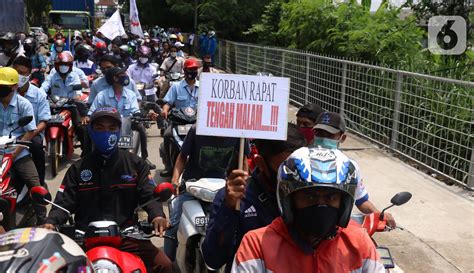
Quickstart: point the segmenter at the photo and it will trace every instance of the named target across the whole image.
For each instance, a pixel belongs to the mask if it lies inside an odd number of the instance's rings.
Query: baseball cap
[[[324,112],[324,111],[322,108],[322,107],[315,103],[311,104],[309,104],[305,105],[299,109],[296,115],[298,117],[303,117],[311,119],[314,123],[315,122],[320,114]]]
[[[312,128],[317,129],[321,129],[326,131],[332,134],[335,134],[340,132],[344,133],[346,131],[346,127],[345,122],[342,116],[339,114],[335,112],[323,112],[323,113],[319,115],[316,121],[316,125]]]
[[[109,117],[117,121],[121,126],[121,116],[117,109],[116,109],[112,107],[100,107],[102,108],[97,108],[92,114],[90,118],[90,124],[92,124],[98,119],[104,117]]]

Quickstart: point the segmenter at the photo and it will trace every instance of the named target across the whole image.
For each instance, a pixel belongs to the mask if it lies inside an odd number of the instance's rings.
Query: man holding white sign
[[[243,235],[247,231],[267,225],[279,215],[274,192],[276,185],[276,171],[280,163],[295,150],[305,145],[305,141],[303,136],[295,125],[288,127],[287,116],[289,93],[289,79],[275,77],[202,73],[200,87],[206,91],[199,94],[197,126],[197,135],[206,135],[245,138],[257,138],[256,145],[259,152],[256,159],[257,170],[250,175],[242,169],[234,170],[227,178],[226,187],[218,192],[213,204],[205,240],[202,246],[203,257],[207,265],[216,270],[227,263],[226,272],[229,272],[233,257]]]

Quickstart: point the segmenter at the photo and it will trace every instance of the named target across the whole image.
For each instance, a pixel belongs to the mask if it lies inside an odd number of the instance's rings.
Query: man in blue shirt
[[[91,85],[88,100],[88,104],[92,104],[94,100],[98,93],[111,86],[106,81],[105,77],[100,77],[94,81]],[[100,59],[99,66],[104,75],[107,69],[114,67],[118,67],[119,61],[112,55],[105,55]],[[143,100],[139,92],[133,79],[130,79],[130,83],[124,87],[133,91],[136,96],[138,101]]]
[[[0,113],[0,136],[8,136],[11,131],[13,136],[24,141],[29,141],[33,138],[36,128],[33,108],[30,102],[21,96],[15,91],[18,87],[19,76],[15,69],[8,67],[0,68],[0,98],[1,102]],[[29,189],[40,184],[38,174],[28,149],[21,147],[17,147],[12,156],[13,162],[11,170],[16,181],[25,183]],[[35,205],[34,207],[37,217],[38,223],[41,224],[45,221],[46,211],[45,207]],[[25,126],[14,131],[13,130],[18,127],[18,123],[19,119],[26,116],[33,116],[32,121]],[[19,182],[14,184],[18,186]]]
[[[13,62],[13,67],[19,74],[19,80],[17,92],[31,103],[34,113],[34,118],[36,122],[36,130],[34,130],[34,135],[32,139],[32,144],[30,151],[38,173],[41,185],[45,185],[45,154],[43,148],[44,131],[47,125],[47,121],[51,119],[51,114],[49,104],[45,93],[40,90],[29,82],[32,70],[32,64],[31,60],[22,56],[18,56]]]
[[[81,144],[82,153],[81,156],[89,152],[91,147],[88,144],[87,132],[85,126],[80,126],[80,116],[86,115],[86,108],[79,100],[82,90],[74,90],[76,86],[81,85],[83,89],[88,85],[81,81],[78,73],[74,71],[72,54],[66,51],[58,54],[55,63],[55,68],[47,77],[40,88],[44,93],[74,99],[77,107],[73,108],[73,107],[67,108],[71,113],[71,117],[75,132]],[[82,73],[83,73],[81,69],[75,68]]]
[[[196,79],[198,73],[199,65],[196,59],[191,58],[184,61],[184,66],[185,78],[178,83],[180,84],[174,84],[167,93],[164,99],[166,103],[163,107],[163,110],[161,114],[164,119],[167,119],[168,113],[173,106],[179,109],[190,107],[197,109],[199,83]],[[172,164],[170,145],[171,147],[172,129],[170,125],[168,127],[163,135],[164,140],[163,145],[160,149],[160,153],[165,167],[164,171],[160,172],[160,176],[167,177],[171,175]]]
[[[106,89],[103,90],[97,95],[92,104],[89,111],[89,117],[97,108],[108,107],[113,107],[120,113],[122,117],[129,117],[134,114],[140,112],[137,99],[134,92],[126,88],[129,83],[129,77],[126,73],[126,67],[121,68],[119,67],[114,67],[107,70],[105,76],[106,80],[109,85]],[[141,156],[151,168],[156,168],[156,166],[148,160],[147,143],[147,137],[145,129],[143,125],[138,123],[132,123],[132,129],[139,132],[141,144]],[[151,118],[156,117],[154,113],[150,113]]]

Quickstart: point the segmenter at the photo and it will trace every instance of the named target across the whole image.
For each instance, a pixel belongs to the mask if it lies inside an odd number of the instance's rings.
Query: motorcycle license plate
[[[146,88],[145,93],[147,96],[155,95],[156,91],[155,93],[155,89],[147,89]]]
[[[131,148],[132,146],[132,137],[130,136],[121,136],[118,143],[118,147],[123,148]]]
[[[187,135],[187,134],[191,128],[192,126],[192,124],[189,124],[185,125],[178,125],[177,127],[178,131],[178,135]]]
[[[65,119],[64,116],[63,116],[59,114],[54,114],[56,115],[52,115],[50,121],[49,119],[49,123],[60,123],[64,122]]]
[[[208,219],[209,221],[208,217],[202,216],[204,217],[195,217],[194,222],[195,226],[198,227],[205,227],[208,223]]]

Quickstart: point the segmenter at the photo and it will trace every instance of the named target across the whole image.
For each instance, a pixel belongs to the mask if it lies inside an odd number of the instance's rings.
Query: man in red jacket
[[[378,254],[374,245],[367,233],[359,225],[349,220],[354,201],[354,194],[357,183],[354,173],[355,169],[348,158],[329,149],[303,147],[294,152],[279,168],[277,198],[280,211],[282,216],[274,220],[269,226],[248,232],[244,237],[235,257],[231,272],[271,272],[275,273],[284,272],[322,272],[341,273],[345,272],[380,273],[385,272],[384,266],[380,263]]]

